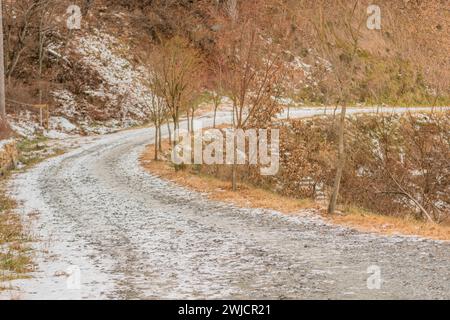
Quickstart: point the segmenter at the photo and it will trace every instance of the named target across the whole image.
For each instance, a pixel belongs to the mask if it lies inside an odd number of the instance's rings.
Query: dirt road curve
[[[132,298],[315,298],[324,299],[349,298],[450,298],[450,244],[405,237],[384,237],[327,225],[307,211],[299,218],[288,218],[272,212],[232,208],[228,205],[207,201],[202,195],[187,191],[146,173],[138,166],[138,157],[153,135],[152,129],[140,129],[102,137],[60,157],[49,160],[15,178],[13,185],[15,197],[23,203],[23,215],[38,211],[34,228],[36,236],[43,240],[36,244],[38,268],[31,279],[13,282],[20,290],[0,293],[1,298],[57,299]],[[369,266],[379,266],[382,280],[380,289],[368,289],[367,280],[374,273],[368,273]],[[78,268],[81,286],[77,285]]]

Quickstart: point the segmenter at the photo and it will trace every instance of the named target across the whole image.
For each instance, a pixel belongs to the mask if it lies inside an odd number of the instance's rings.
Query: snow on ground
[[[21,137],[31,140],[41,134],[50,139],[65,139],[71,136],[77,136],[79,132],[79,128],[64,117],[50,117],[49,122],[49,128],[47,129],[40,126],[38,118],[27,111],[28,112],[23,112],[17,116],[13,117],[8,116],[8,122],[12,130]]]
[[[110,105],[121,105],[121,111],[124,116],[133,115],[142,119],[146,117],[149,112],[148,103],[151,98],[151,92],[145,85],[144,80],[148,73],[143,66],[134,67],[132,63],[117,52],[130,52],[129,48],[123,44],[116,38],[97,30],[93,33],[80,38],[76,47],[77,52],[82,56],[81,62],[97,72],[105,83],[96,88],[88,91],[86,93],[95,97],[105,98]]]
[[[8,122],[12,130],[21,136],[29,139],[34,138],[36,134],[41,128],[36,119],[34,119],[32,114],[28,111],[19,114],[19,116],[13,117],[8,117]]]
[[[13,138],[9,138],[9,139],[0,140],[0,152],[4,151],[5,146],[6,146],[14,142],[15,140]]]
[[[65,89],[61,89],[63,90],[57,90],[53,92],[52,91],[52,95],[60,107],[60,112],[65,115],[71,117],[77,116],[78,114],[77,109],[76,111],[77,104],[75,95],[73,94],[69,91]]]
[[[324,299],[449,298],[448,272],[449,244],[410,237],[389,237],[357,232],[346,228],[329,225],[307,210],[302,215],[291,217],[267,210],[236,208],[228,204],[207,200],[203,195],[185,189],[146,173],[139,165],[139,157],[155,132],[152,128],[122,132],[98,138],[69,153],[42,163],[26,173],[14,176],[13,195],[22,204],[20,208],[22,215],[37,211],[37,220],[33,229],[42,241],[36,244],[38,267],[32,278],[14,281],[11,285],[20,287],[23,291],[15,294],[17,298],[47,299],[174,299],[224,298],[235,299],[287,299],[313,298]],[[367,286],[368,267],[378,265],[382,271],[382,287],[378,290],[369,290]],[[69,274],[75,270],[79,271],[79,286]],[[11,292],[3,292],[0,297],[8,298]],[[205,126],[213,124],[207,118]]]
[[[67,134],[56,130],[48,130],[44,131],[44,136],[49,139],[65,139],[69,137]]]
[[[83,92],[85,96],[77,96],[66,88],[55,90],[52,94],[59,107],[58,113],[69,119],[76,120],[77,130],[90,134],[105,134],[144,123],[147,119],[149,114],[149,105],[152,93],[145,84],[145,80],[149,72],[144,66],[136,66],[125,57],[131,55],[130,48],[115,37],[95,29],[93,32],[79,36],[72,44],[73,50],[80,58],[77,62],[82,64],[100,77],[100,83],[95,87],[86,88]],[[104,103],[100,106],[92,106],[99,111],[112,110],[115,118],[105,121],[93,121],[88,113],[81,114],[79,110],[81,105],[90,105],[87,101],[89,97],[97,99]],[[62,132],[69,133],[76,130],[62,130]]]
[[[49,120],[49,128],[52,130],[70,133],[70,132],[74,132],[78,130],[77,126],[71,123],[70,121],[63,117],[51,117]]]

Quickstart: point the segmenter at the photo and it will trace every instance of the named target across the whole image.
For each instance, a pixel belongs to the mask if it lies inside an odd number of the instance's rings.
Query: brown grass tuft
[[[10,281],[16,279],[26,277],[26,273],[30,272],[32,268],[32,262],[30,253],[30,249],[27,244],[30,240],[21,220],[20,216],[13,212],[16,205],[14,201],[5,195],[3,188],[0,188],[0,290],[5,290],[9,287],[3,285],[2,282]]]

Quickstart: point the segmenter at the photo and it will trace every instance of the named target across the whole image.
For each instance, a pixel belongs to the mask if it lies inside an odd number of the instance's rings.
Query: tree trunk
[[[189,111],[186,112],[187,118],[187,128],[188,132],[191,132],[190,127],[190,122]]]
[[[232,165],[232,189],[234,192],[237,191],[237,170],[235,160]]]
[[[237,157],[236,158],[237,150],[237,141],[236,134],[233,138],[233,154],[232,173],[232,189],[234,192],[237,191],[237,163],[236,165]]]
[[[168,118],[167,125],[168,132],[169,138],[169,145],[171,145],[172,141],[172,137],[171,130],[170,121]]]
[[[154,150],[154,160],[157,161],[158,159],[158,132],[159,132],[158,128],[158,124],[155,124],[155,133]]]
[[[2,8],[2,1],[0,0],[0,113],[1,121],[6,123],[6,112],[5,91],[5,74],[4,70],[3,41],[3,29]]]
[[[159,137],[158,145],[159,149],[159,151],[161,154],[163,150],[162,149],[162,125],[159,125],[158,131]]]
[[[340,185],[345,164],[345,142],[344,138],[345,132],[346,107],[345,103],[342,109],[340,119],[340,123],[338,143],[339,144],[338,148],[338,152],[337,169],[333,188],[328,209],[328,214],[334,214],[336,207],[337,200],[339,193]]]
[[[215,105],[214,108],[214,113],[213,122],[213,126],[214,130],[216,128],[216,124],[217,110],[217,105]]]
[[[172,146],[174,149],[178,141],[177,139],[178,139],[177,135],[179,134],[179,127],[178,116],[175,115],[173,118],[173,129],[174,127],[173,134],[172,142]]]
[[[194,125],[194,121],[195,111],[196,110],[192,109],[191,120],[191,132],[193,136],[194,133],[194,129],[195,131]]]
[[[10,84],[12,75],[15,70],[15,69],[24,50],[24,48],[23,48],[16,50],[14,53],[14,57],[12,58],[10,66],[9,65],[8,70],[5,75],[7,78],[8,84]]]
[[[39,81],[39,97],[38,99],[39,105],[42,105],[43,91],[42,86],[42,75],[43,67],[44,53],[45,35],[42,30],[42,21],[41,23],[39,33],[39,59],[38,57],[39,63],[38,73]],[[40,123],[41,127],[44,127],[43,118],[43,113],[42,106],[40,108]]]

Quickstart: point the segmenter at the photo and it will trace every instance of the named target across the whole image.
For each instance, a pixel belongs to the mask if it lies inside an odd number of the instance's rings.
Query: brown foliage
[[[342,195],[343,201],[355,202],[366,208],[378,212],[403,215],[411,212],[419,218],[429,218],[438,222],[449,218],[450,212],[450,199],[449,195],[450,177],[450,146],[449,141],[450,113],[443,114],[407,115],[401,117],[394,115],[379,117],[368,117],[362,121],[352,121],[352,129],[353,135],[349,142],[350,154],[349,164],[344,177],[345,188]]]
[[[428,219],[421,206],[435,223],[450,220],[450,112],[431,114],[385,115],[363,115],[350,117],[347,130],[347,160],[344,168],[339,201],[340,205],[349,205],[359,207],[373,212],[393,216],[412,216],[420,221]],[[244,182],[257,186],[267,188],[280,194],[292,197],[316,199],[322,195],[328,195],[333,185],[335,171],[333,167],[337,157],[335,145],[337,138],[338,124],[332,117],[324,117],[301,120],[294,120],[283,124],[280,128],[280,172],[274,176],[261,176],[258,167],[246,165],[238,166],[237,175]],[[201,166],[200,171],[224,179],[229,179],[231,172],[229,166]]]
[[[0,121],[0,140],[6,139],[12,136],[13,134],[12,130],[11,129],[8,125],[8,124],[3,121]]]

